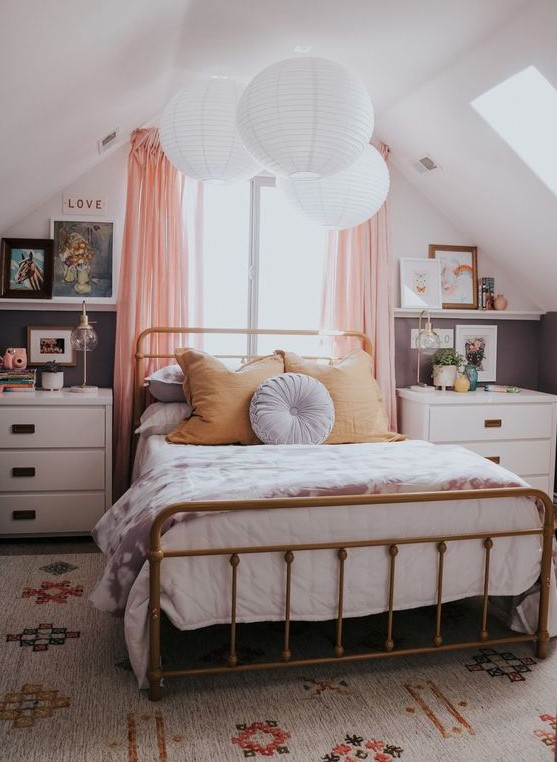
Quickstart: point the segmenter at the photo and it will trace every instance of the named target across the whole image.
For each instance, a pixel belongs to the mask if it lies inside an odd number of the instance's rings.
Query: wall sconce
[[[430,392],[435,391],[435,387],[420,381],[420,373],[421,357],[422,353],[429,353],[440,347],[440,336],[434,331],[432,327],[430,315],[428,310],[423,310],[419,317],[418,334],[416,338],[416,347],[418,351],[417,360],[417,384],[410,386],[411,390],[425,392]],[[425,314],[427,317],[425,326],[422,330],[422,320]]]
[[[98,386],[87,386],[87,352],[94,350],[98,342],[98,336],[93,326],[89,324],[88,317],[86,313],[85,301],[83,301],[82,313],[80,317],[80,321],[78,326],[72,330],[71,336],[70,340],[73,348],[83,352],[83,382],[81,386],[74,386],[70,387],[71,392],[86,393],[94,393],[98,391]]]

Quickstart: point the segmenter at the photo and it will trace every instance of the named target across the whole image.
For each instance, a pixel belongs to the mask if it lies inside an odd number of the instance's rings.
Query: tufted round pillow
[[[265,444],[321,444],[329,435],[333,427],[335,417],[334,406],[329,392],[321,382],[307,375],[298,373],[286,373],[266,379],[252,396],[249,411],[251,425],[256,436]]]

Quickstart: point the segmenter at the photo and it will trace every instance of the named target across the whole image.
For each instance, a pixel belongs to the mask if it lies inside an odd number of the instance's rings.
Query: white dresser
[[[100,389],[94,394],[82,394],[64,390],[59,391],[7,392],[0,394],[0,536],[27,536],[88,534],[97,521],[111,505],[112,477],[112,390]]]
[[[553,497],[554,487],[557,417],[557,396],[523,389],[516,393],[487,392],[482,389],[461,393],[450,391],[418,392],[403,388],[397,390],[398,418],[399,431],[414,439],[422,439],[437,443],[459,444],[488,458],[524,478],[528,483]]]

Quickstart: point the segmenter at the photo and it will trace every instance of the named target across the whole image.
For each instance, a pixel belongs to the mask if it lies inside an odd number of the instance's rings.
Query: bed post
[[[543,533],[543,545],[540,580],[540,591],[539,612],[537,636],[536,656],[541,659],[547,657],[547,647],[549,639],[549,633],[547,628],[551,574],[554,573],[552,567],[552,553],[554,537],[554,517],[553,504],[547,494],[540,491],[536,495],[543,504],[544,510]]]
[[[156,549],[150,549],[148,553],[149,567],[149,667],[148,671],[149,687],[149,700],[158,701],[161,697],[161,683],[162,677],[160,647],[160,568],[164,554],[160,547]],[[160,541],[160,535],[156,540]]]

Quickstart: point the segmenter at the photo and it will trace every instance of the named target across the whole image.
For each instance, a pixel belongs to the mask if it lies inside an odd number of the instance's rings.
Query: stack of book
[[[4,391],[34,391],[36,382],[36,369],[12,369],[0,368],[0,390],[2,387]]]

